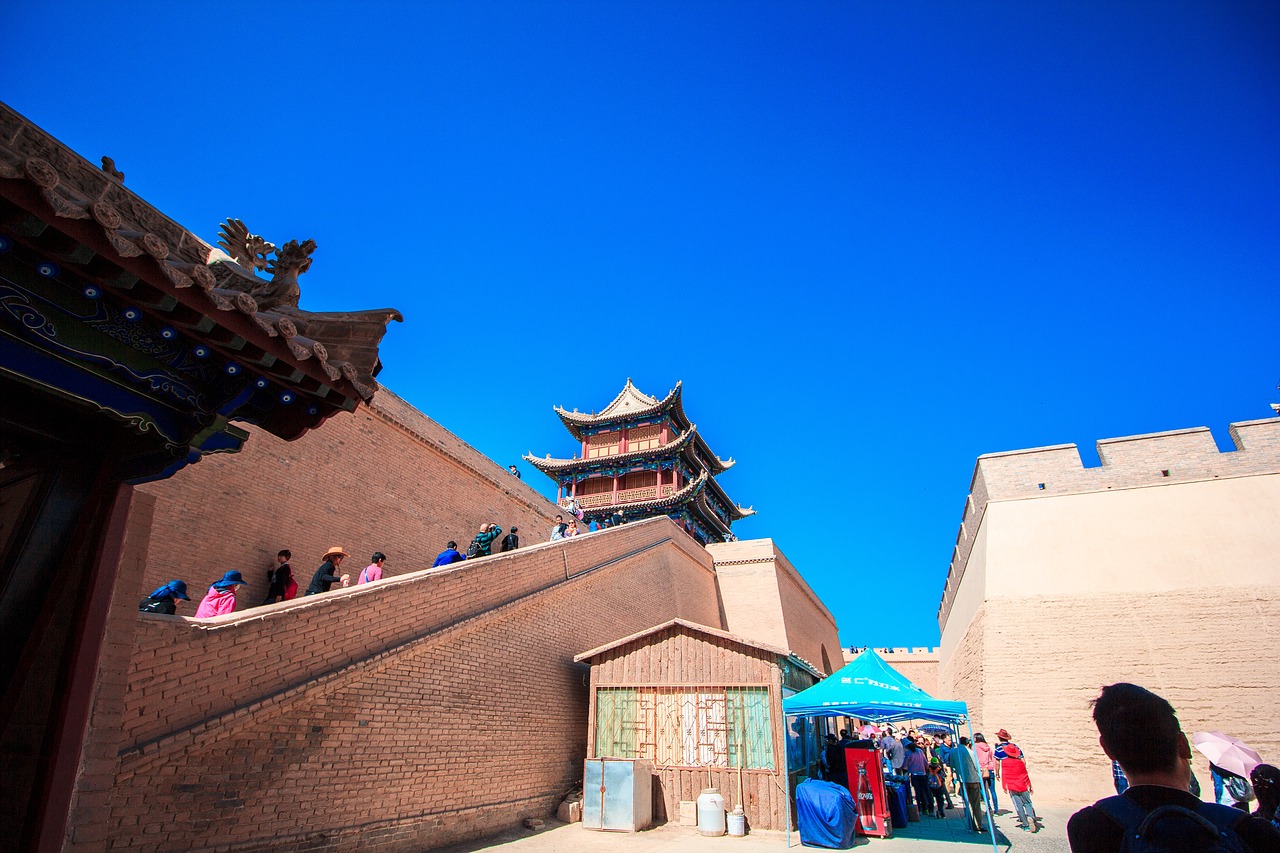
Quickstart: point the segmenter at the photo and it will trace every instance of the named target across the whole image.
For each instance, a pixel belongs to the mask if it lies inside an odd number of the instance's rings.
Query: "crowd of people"
[[[1112,761],[1116,794],[1074,813],[1066,827],[1072,853],[1119,853],[1123,851],[1233,851],[1247,853],[1280,853],[1280,767],[1252,760],[1229,768],[1210,762],[1214,801],[1204,802],[1192,766],[1192,747],[1168,701],[1134,684],[1120,683],[1104,687],[1092,707],[1102,749]],[[844,747],[878,748],[883,756],[885,780],[903,789],[922,817],[946,817],[946,809],[965,808],[970,830],[985,833],[984,808],[1000,813],[1001,794],[1017,813],[1017,827],[1034,834],[1043,827],[1031,799],[1033,791],[1025,754],[1004,728],[996,732],[993,744],[980,732],[971,739],[946,733],[865,726],[857,740],[847,730],[827,735],[822,760],[825,778],[849,787]],[[1202,739],[1217,732],[1196,735],[1197,748],[1209,755]]]
[[[469,559],[491,556],[496,541],[500,554],[520,548],[519,528],[513,525],[504,537],[502,527],[492,522],[483,523],[463,553],[455,540],[450,540],[431,565],[433,569]],[[622,524],[625,520],[620,511],[600,521],[585,519],[583,511],[574,498],[568,497],[561,504],[565,514],[557,514],[549,536],[552,542]],[[211,584],[197,606],[195,618],[204,618],[231,612],[235,609],[238,589],[247,584],[239,570],[231,570]],[[266,593],[261,605],[291,600],[297,597],[299,586],[293,575],[290,550],[282,549],[277,554],[275,562],[266,569]],[[335,584],[345,587],[350,585],[351,575],[341,571],[341,564],[351,555],[341,547],[335,546],[326,551],[303,594],[307,596],[328,592]],[[139,611],[175,615],[180,601],[190,601],[186,581],[174,579],[156,589],[139,603]],[[357,576],[357,585],[377,582],[383,578],[387,557],[382,551],[374,551],[369,564]]]
[[[848,730],[841,730],[840,738],[828,733],[823,758],[826,777],[847,787],[848,780],[843,749],[847,746],[875,746],[882,752],[886,780],[900,784],[906,792],[908,802],[924,817],[946,818],[946,809],[965,808],[971,831],[984,832],[984,786],[992,809],[999,810],[997,784],[1017,809],[1019,828],[1035,833],[1042,827],[1031,800],[1032,787],[1023,754],[1003,728],[997,732],[995,746],[990,745],[982,733],[976,733],[972,741],[963,735],[953,744],[953,734],[942,732],[930,733],[913,729],[897,730],[890,724],[880,730],[869,726],[861,740],[854,740]]]

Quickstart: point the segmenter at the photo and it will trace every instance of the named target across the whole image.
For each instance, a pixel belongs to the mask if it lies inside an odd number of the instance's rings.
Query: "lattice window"
[[[658,476],[656,471],[640,471],[629,473],[623,478],[619,488],[630,489],[652,487],[658,485]]]
[[[637,427],[629,429],[627,435],[627,448],[628,452],[657,448],[661,446],[661,427],[656,425]]]
[[[577,487],[577,496],[581,497],[606,493],[611,493],[613,489],[613,481],[611,477],[595,477],[579,483]]]
[[[773,769],[773,741],[767,688],[672,687],[668,688],[600,688],[597,692],[596,757],[645,758],[660,766],[697,767],[742,767],[746,769]]]
[[[611,432],[587,436],[588,452],[587,458],[595,458],[616,455],[620,452],[620,432]]]

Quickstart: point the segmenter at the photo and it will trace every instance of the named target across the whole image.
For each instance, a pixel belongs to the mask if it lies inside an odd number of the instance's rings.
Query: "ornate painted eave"
[[[681,407],[682,383],[678,381],[675,387],[661,400],[639,391],[628,378],[624,388],[604,410],[597,414],[570,412],[558,406],[554,410],[565,426],[580,441],[588,429],[664,413],[668,414],[681,433],[691,426]]]
[[[720,484],[713,478],[710,482],[709,487],[715,494],[726,508],[730,515],[732,520],[739,520],[746,517],[757,514],[757,511],[750,507],[745,508],[731,501]]]
[[[671,455],[679,452],[693,443],[698,438],[695,425],[681,436],[660,447],[586,459],[569,459],[546,457],[541,459],[527,453],[523,458],[543,473],[566,471],[594,466],[599,464],[614,465],[624,465],[633,461]]]
[[[305,312],[270,292],[281,280],[292,280],[296,294],[296,273],[305,271],[313,243],[287,245],[279,254],[279,266],[286,267],[286,250],[293,249],[299,261],[291,269],[273,269],[276,278],[266,281],[177,224],[122,185],[123,175],[105,162],[99,169],[5,105],[0,103],[0,225],[24,251],[62,268],[77,288],[84,281],[154,324],[204,348],[230,371],[242,370],[262,383],[254,393],[273,389],[283,406],[254,408],[254,423],[288,440],[299,436],[339,411],[349,411],[375,394],[379,344],[389,321],[403,319],[395,309],[332,313]],[[237,418],[235,406],[216,417]]]

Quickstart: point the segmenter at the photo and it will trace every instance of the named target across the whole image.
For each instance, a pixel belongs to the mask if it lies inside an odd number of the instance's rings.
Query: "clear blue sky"
[[[731,497],[760,511],[736,528],[742,538],[773,537],[836,614],[845,644],[936,644],[936,610],[976,456],[982,453],[1075,441],[1092,458],[1095,439],[1204,425],[1227,447],[1227,423],[1270,416],[1280,374],[1280,5],[1264,2],[748,3],[447,2],[443,3],[14,3],[0,31],[0,98],[88,157],[113,156],[131,188],[211,243],[228,215],[275,242],[312,237],[320,245],[302,285],[304,309],[401,308],[407,320],[388,331],[382,382],[504,466],[528,451],[566,456],[575,449],[550,407],[602,408],[628,378],[658,396],[683,379],[687,411],[718,454],[740,462],[720,479]],[[859,593],[889,584],[896,593],[864,606]],[[525,478],[551,494],[551,482],[521,462]]]

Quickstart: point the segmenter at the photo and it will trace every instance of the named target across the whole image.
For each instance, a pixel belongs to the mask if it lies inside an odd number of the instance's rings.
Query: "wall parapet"
[[[1100,440],[1096,444],[1101,465],[1086,468],[1075,443],[979,455],[977,460],[938,611],[939,627],[944,630],[987,505],[991,502],[1034,499],[1204,481],[1216,479],[1280,473],[1280,417],[1232,423],[1228,428],[1235,450],[1220,452],[1207,426]]]

